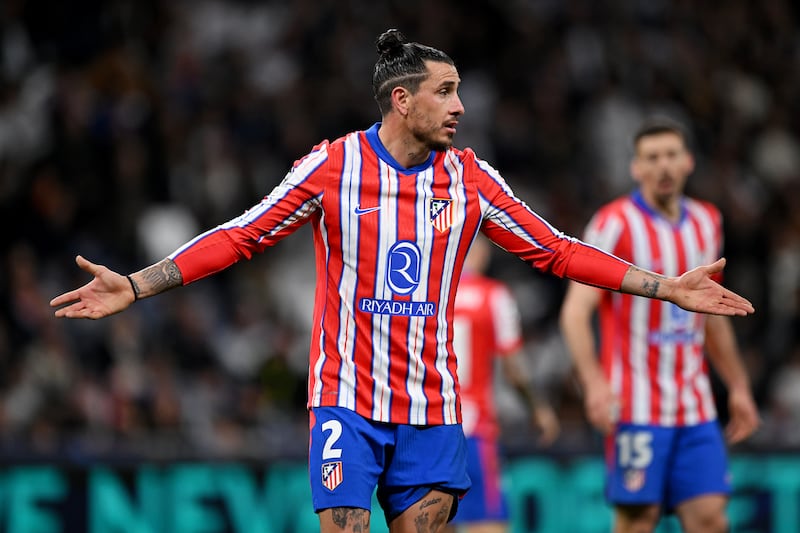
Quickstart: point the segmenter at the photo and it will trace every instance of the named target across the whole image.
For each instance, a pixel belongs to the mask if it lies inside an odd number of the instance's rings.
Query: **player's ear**
[[[410,92],[404,87],[400,86],[397,86],[392,90],[391,95],[392,107],[403,117],[407,116],[409,107]]]
[[[686,174],[690,174],[694,171],[695,167],[695,159],[693,155],[690,151],[686,150]]]
[[[629,166],[630,177],[634,178],[632,179],[638,183],[641,181],[639,167],[636,156],[631,159]]]

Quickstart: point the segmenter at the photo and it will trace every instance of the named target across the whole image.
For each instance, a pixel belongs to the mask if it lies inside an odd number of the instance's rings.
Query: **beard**
[[[453,136],[448,134],[443,136],[440,132],[442,127],[440,124],[425,124],[425,128],[418,127],[411,130],[412,134],[416,140],[426,147],[427,150],[441,152],[445,151],[453,146]]]
[[[449,136],[445,138],[434,138],[434,136],[428,132],[413,132],[415,138],[429,150],[432,151],[443,152],[453,146],[453,139]]]

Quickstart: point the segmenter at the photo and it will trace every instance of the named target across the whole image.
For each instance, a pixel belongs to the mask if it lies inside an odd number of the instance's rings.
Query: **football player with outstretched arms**
[[[722,259],[677,276],[663,276],[640,268],[557,231],[516,196],[496,170],[470,150],[453,148],[453,138],[464,109],[458,94],[460,77],[452,59],[438,49],[406,40],[398,30],[388,30],[377,39],[378,59],[373,72],[373,90],[382,118],[372,126],[320,144],[296,162],[280,184],[247,212],[194,238],[161,261],[126,276],[78,256],[77,265],[94,277],[89,283],[52,299],[58,317],[95,319],[118,313],[137,301],[209,276],[268,248],[306,223],[312,225],[316,260],[316,289],[309,363],[308,400],[310,429],[309,468],[314,509],[319,515],[322,533],[368,529],[374,488],[391,532],[441,531],[456,509],[459,497],[471,486],[467,475],[452,328],[455,293],[468,249],[479,232],[539,270],[604,288],[668,300],[688,310],[741,316],[753,312],[750,302],[710,279],[724,268]]]

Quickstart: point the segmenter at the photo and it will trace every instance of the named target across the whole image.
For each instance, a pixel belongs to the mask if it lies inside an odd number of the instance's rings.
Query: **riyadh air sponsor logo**
[[[683,331],[670,332],[654,331],[648,332],[648,341],[650,345],[669,344],[677,344],[681,345],[698,344],[702,344],[703,336],[701,332]]]
[[[386,261],[386,283],[393,293],[402,296],[407,296],[416,290],[420,284],[421,270],[421,252],[418,246],[413,241],[398,241],[389,249]],[[373,314],[400,316],[427,317],[436,314],[436,302],[382,299],[374,298],[361,298],[358,305],[360,311]]]
[[[417,245],[411,241],[398,241],[389,249],[387,257],[386,280],[390,289],[396,294],[403,295],[407,295],[413,292],[418,286],[420,282],[421,266],[421,253]]]
[[[452,211],[452,200],[448,198],[431,198],[429,206],[429,219],[431,224],[440,232],[444,232],[449,229],[453,222]]]
[[[343,479],[342,470],[342,464],[341,460],[336,462],[324,463],[321,467],[322,481],[323,485],[329,490],[332,491],[340,485]]]
[[[354,214],[358,216],[360,216],[377,211],[381,209],[381,206],[377,206],[365,208],[361,208],[360,204],[354,208]]]
[[[375,314],[398,316],[405,316],[424,317],[433,316],[436,311],[436,306],[435,302],[400,301],[392,300],[385,300],[369,298],[362,298],[359,302],[359,309],[364,312]]]

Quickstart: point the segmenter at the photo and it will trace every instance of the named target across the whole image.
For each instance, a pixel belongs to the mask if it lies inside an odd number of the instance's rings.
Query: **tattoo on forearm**
[[[660,283],[658,280],[645,280],[643,287],[644,295],[652,298],[656,296]]]
[[[666,279],[666,277],[656,273],[646,271],[633,265],[630,270],[644,274],[645,278],[642,284],[642,295],[648,297],[655,298],[661,285],[661,280]]]
[[[353,532],[361,532],[369,530],[369,513],[365,509],[340,507],[331,509],[332,515],[332,522],[344,531]]]
[[[183,278],[177,266],[171,259],[167,258],[139,272],[144,281],[144,287],[136,285],[140,290],[140,295],[148,296],[157,294],[182,285],[183,283]]]

